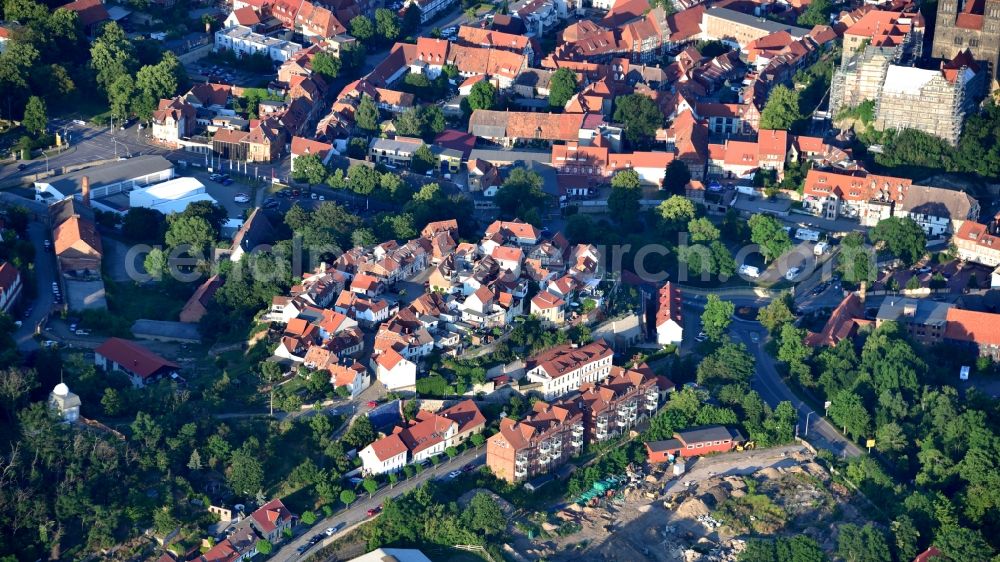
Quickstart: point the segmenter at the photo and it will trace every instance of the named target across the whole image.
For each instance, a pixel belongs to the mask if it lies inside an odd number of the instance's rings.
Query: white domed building
[[[49,401],[50,406],[62,419],[65,423],[74,423],[79,420],[81,400],[78,395],[71,392],[66,384],[58,383],[50,394]]]

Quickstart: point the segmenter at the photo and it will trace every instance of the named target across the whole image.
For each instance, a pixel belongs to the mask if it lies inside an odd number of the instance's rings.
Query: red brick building
[[[692,428],[674,434],[674,439],[646,443],[648,458],[650,463],[666,462],[671,457],[691,457],[714,453],[728,452],[745,440],[743,436],[739,430],[719,425],[711,425]]]

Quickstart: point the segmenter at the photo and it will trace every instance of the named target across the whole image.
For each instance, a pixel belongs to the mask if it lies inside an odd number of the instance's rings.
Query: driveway
[[[357,525],[369,519],[367,515],[368,509],[380,506],[385,499],[398,497],[431,479],[445,478],[450,471],[457,470],[469,462],[478,465],[485,462],[485,447],[478,449],[470,449],[450,460],[444,461],[436,467],[432,466],[414,477],[396,484],[392,489],[386,486],[377,491],[370,500],[364,492],[359,493],[359,499],[348,509],[317,522],[311,527],[300,526],[296,531],[302,533],[286,543],[282,543],[269,560],[276,562],[283,562],[308,558],[309,553],[317,550],[331,543]],[[329,527],[332,527],[340,523],[345,523],[344,529],[330,537],[325,538],[302,555],[298,555],[297,548],[307,544],[311,537]]]
[[[31,222],[28,227],[28,236],[34,246],[36,257],[34,264],[37,297],[33,303],[23,298],[25,307],[32,306],[32,313],[26,318],[17,318],[22,321],[22,326],[15,331],[14,338],[20,351],[32,351],[40,347],[33,337],[36,327],[47,315],[52,309],[53,303],[52,284],[56,279],[56,269],[55,258],[52,253],[45,250],[44,242],[49,236],[49,232],[46,226],[37,222]]]

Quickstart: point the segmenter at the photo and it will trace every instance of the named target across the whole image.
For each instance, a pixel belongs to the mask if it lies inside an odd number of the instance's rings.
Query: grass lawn
[[[176,321],[181,310],[196,287],[194,284],[171,283],[167,282],[142,285],[132,282],[114,282],[105,277],[105,284],[109,312],[115,316],[124,319],[130,323],[137,319]]]
[[[80,96],[74,99],[73,104],[61,104],[53,113],[52,117],[68,119],[77,119],[99,123],[107,122],[110,112],[109,107],[107,102],[101,95],[95,96]]]

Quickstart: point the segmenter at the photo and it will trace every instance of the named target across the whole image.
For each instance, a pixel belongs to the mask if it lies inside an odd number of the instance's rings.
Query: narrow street
[[[316,522],[313,526],[306,528],[302,525],[296,530],[301,534],[286,543],[282,543],[269,560],[273,562],[283,562],[308,558],[310,552],[316,551],[329,544],[359,524],[369,519],[367,513],[369,509],[380,506],[385,499],[394,498],[418,486],[431,479],[446,478],[449,472],[460,469],[465,465],[471,463],[477,465],[485,463],[485,447],[478,449],[469,449],[450,460],[443,461],[437,466],[431,466],[412,478],[402,481],[391,488],[386,486],[378,490],[371,499],[363,492],[359,492],[359,497],[351,507],[332,516]],[[310,537],[340,523],[344,523],[345,527],[331,537],[327,537],[301,555],[297,552],[298,548],[308,543]]]
[[[36,256],[34,263],[34,272],[37,298],[27,306],[32,306],[31,314],[26,318],[15,318],[22,321],[22,325],[14,332],[14,338],[19,350],[23,352],[33,351],[39,348],[38,342],[33,338],[35,328],[52,309],[53,301],[52,284],[56,279],[56,267],[55,258],[52,253],[45,250],[44,241],[50,236],[46,226],[38,222],[31,222],[28,227],[28,235],[34,247]],[[26,297],[22,302],[29,303]]]

